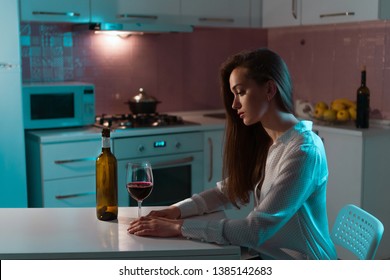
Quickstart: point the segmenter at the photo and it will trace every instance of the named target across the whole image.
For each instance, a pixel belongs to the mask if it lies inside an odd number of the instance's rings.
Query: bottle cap
[[[105,137],[110,137],[110,129],[108,128],[103,128],[102,132],[102,136]]]

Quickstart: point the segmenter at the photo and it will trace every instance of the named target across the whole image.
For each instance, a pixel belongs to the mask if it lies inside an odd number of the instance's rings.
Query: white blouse
[[[326,210],[326,187],[328,175],[327,161],[323,144],[321,140],[312,130],[312,121],[301,121],[278,138],[269,149],[265,173],[265,178],[260,191],[256,187],[254,192],[255,206],[253,210],[246,218],[205,221],[184,220],[182,231],[183,236],[187,237],[220,244],[231,244],[249,248],[258,251],[263,258],[278,259],[336,259],[335,248],[330,238]],[[215,188],[202,192],[175,204],[180,208],[182,218],[196,215],[200,215],[218,210],[231,208],[231,204],[223,192],[223,182],[219,182]]]

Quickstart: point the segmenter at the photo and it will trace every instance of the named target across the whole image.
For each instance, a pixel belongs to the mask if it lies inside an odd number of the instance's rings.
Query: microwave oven
[[[84,126],[94,124],[95,120],[95,89],[93,84],[77,82],[63,82],[59,83],[35,83],[23,84],[22,94],[24,129],[35,129],[58,128]]]

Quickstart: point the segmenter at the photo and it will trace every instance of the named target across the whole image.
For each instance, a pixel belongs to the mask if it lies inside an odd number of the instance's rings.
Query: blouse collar
[[[289,129],[279,137],[277,139],[275,142],[276,143],[286,143],[290,141],[295,135],[298,135],[303,133],[307,131],[311,131],[312,129],[313,123],[312,121],[302,120]]]

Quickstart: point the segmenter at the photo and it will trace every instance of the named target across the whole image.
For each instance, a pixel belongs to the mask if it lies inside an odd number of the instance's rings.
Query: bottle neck
[[[361,73],[361,84],[362,88],[364,86],[365,88],[366,84],[366,72],[364,69]]]
[[[105,149],[110,149],[110,138],[108,137],[102,137],[102,147],[103,151]]]

